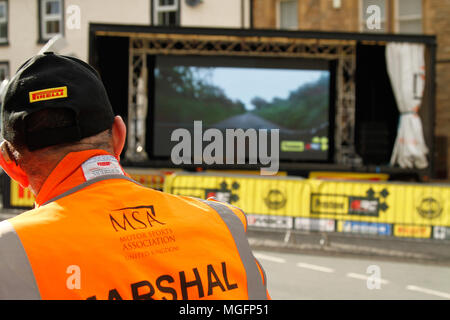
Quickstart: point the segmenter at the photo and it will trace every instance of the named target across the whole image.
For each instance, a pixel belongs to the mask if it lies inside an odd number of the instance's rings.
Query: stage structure
[[[354,139],[355,83],[354,83],[356,52],[356,40],[301,39],[293,39],[277,37],[208,36],[176,34],[151,34],[131,37],[129,46],[130,60],[129,68],[130,72],[128,89],[129,99],[129,126],[134,129],[138,128],[140,123],[145,120],[139,114],[146,115],[146,106],[138,103],[140,78],[144,81],[143,87],[147,87],[148,78],[144,76],[147,65],[147,55],[204,55],[274,57],[304,58],[337,60],[337,78],[335,150],[335,162],[345,164],[349,163],[355,158]],[[126,156],[133,160],[140,160],[143,148],[142,144],[145,133],[131,129],[128,137],[130,146]],[[114,35],[107,32],[102,35]]]
[[[318,59],[334,62],[334,114],[332,150],[332,158],[329,163],[286,163],[282,170],[321,170],[402,173],[409,171],[393,167],[368,164],[366,166],[357,151],[358,134],[356,112],[357,89],[358,82],[370,80],[371,74],[357,76],[358,51],[360,47],[383,47],[389,42],[423,43],[426,47],[426,59],[427,71],[426,92],[421,113],[424,123],[425,138],[432,154],[433,146],[434,106],[434,67],[436,51],[436,39],[432,36],[420,36],[344,33],[311,32],[295,31],[182,28],[171,28],[90,24],[90,63],[98,68],[103,77],[107,76],[104,71],[106,64],[100,60],[106,55],[105,48],[112,45],[105,45],[105,39],[121,39],[120,43],[127,46],[127,51],[121,51],[128,59],[127,67],[128,75],[127,96],[128,139],[125,160],[140,167],[144,163],[159,167],[168,166],[148,158],[146,151],[148,101],[152,98],[149,90],[148,63],[148,56],[171,56],[238,57]],[[432,176],[434,159],[430,159],[428,168],[421,170],[408,170],[421,176]],[[114,56],[114,52],[109,51],[109,57]]]

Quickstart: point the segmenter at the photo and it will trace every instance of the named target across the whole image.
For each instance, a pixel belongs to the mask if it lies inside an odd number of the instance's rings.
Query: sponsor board
[[[287,199],[286,198],[285,191],[284,191],[277,189],[269,189],[266,193],[266,194],[263,200],[266,205],[269,209],[275,210],[279,210],[285,207]]]
[[[228,192],[229,202],[247,212],[257,215],[271,215],[278,216],[325,219],[348,221],[357,221],[392,225],[396,224],[422,226],[441,226],[450,227],[450,186],[439,184],[402,183],[396,182],[342,181],[294,178],[295,177],[275,177],[224,175],[211,175],[199,173],[177,173],[166,178],[164,189],[167,193],[205,198],[205,190],[218,190],[215,192]],[[398,231],[399,234],[408,234],[408,231]],[[232,188],[233,185],[239,185],[239,188]],[[393,226],[390,231],[393,235]]]
[[[387,236],[392,234],[392,226],[389,224],[376,223],[360,221],[338,221],[338,232],[359,233],[364,234],[385,235]]]
[[[373,216],[377,217],[379,214],[379,199],[373,199],[365,197],[358,197],[348,196],[349,203],[349,207],[348,212],[350,215],[369,216]]]
[[[296,230],[312,231],[331,232],[335,231],[335,220],[331,219],[322,219],[308,218],[296,217],[294,225]]]
[[[450,227],[436,226],[434,227],[433,228],[433,237],[434,239],[445,240],[450,240]]]
[[[438,195],[425,195],[420,198],[417,202],[416,209],[417,213],[422,217],[426,219],[432,219],[437,218],[441,215],[443,210],[443,206],[442,204],[443,202]]]
[[[251,214],[247,216],[247,221],[249,226],[256,227],[274,228],[281,229],[292,229],[293,225],[293,218],[291,217],[276,216],[262,215],[255,215]]]
[[[370,195],[368,196],[353,196],[334,194],[312,194],[310,202],[310,210],[312,214],[325,214],[346,215],[371,216],[378,217],[380,209],[385,211],[388,206],[384,203],[380,205],[380,199]]]
[[[399,237],[420,238],[430,238],[431,236],[431,227],[429,226],[423,226],[407,225],[397,224],[395,225],[394,226],[394,236]]]
[[[239,183],[235,181],[229,185],[224,181],[219,185],[219,188],[207,188],[203,191],[205,191],[204,199],[213,198],[217,199],[219,201],[230,203],[231,203],[235,202],[239,200],[239,196],[235,193],[232,191],[238,190],[240,187]]]
[[[321,194],[311,194],[310,207],[310,212],[313,214],[346,214],[348,211],[348,201],[345,195]]]

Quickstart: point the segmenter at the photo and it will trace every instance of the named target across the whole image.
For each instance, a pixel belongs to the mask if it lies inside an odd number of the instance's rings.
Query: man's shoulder
[[[9,219],[7,220],[0,221],[0,241],[2,241],[4,240],[12,234],[15,234],[15,231]]]
[[[0,224],[4,223],[5,224],[4,228],[7,228],[8,223],[15,231],[21,228],[28,226],[28,227],[44,223],[42,221],[49,215],[44,213],[49,209],[50,205],[49,207],[44,207],[34,208],[23,212],[17,215],[6,220],[1,221]]]

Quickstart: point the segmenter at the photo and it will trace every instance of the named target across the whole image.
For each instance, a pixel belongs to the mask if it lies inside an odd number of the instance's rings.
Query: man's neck
[[[35,159],[31,159],[23,164],[23,169],[27,174],[30,185],[28,187],[32,193],[36,196],[38,195],[42,187],[47,179],[58,164],[67,154],[62,154],[56,157],[56,155],[50,158],[43,159],[41,156],[39,160]]]

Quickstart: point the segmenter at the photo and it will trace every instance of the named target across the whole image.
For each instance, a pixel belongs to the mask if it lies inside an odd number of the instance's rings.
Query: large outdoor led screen
[[[184,128],[192,132],[194,121],[202,121],[203,129],[216,128],[225,132],[225,129],[279,129],[279,149],[280,160],[309,161],[324,161],[329,159],[330,115],[330,72],[328,63],[321,61],[312,62],[292,59],[255,59],[232,57],[186,57],[156,56],[152,79],[154,87],[151,98],[153,123],[153,156],[164,157],[170,156],[172,147],[178,142],[171,141],[171,133],[178,128]]]

